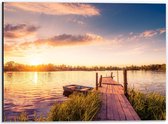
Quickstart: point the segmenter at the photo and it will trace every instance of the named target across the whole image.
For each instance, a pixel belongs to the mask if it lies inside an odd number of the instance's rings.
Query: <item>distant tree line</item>
[[[104,66],[94,66],[90,67],[84,66],[73,66],[67,65],[61,64],[63,65],[46,64],[34,65],[28,65],[16,63],[14,61],[10,61],[10,62],[5,63],[4,67],[4,71],[97,71],[114,70],[121,70],[125,68],[125,69],[130,70],[145,70],[162,71],[166,71],[166,64],[155,64],[139,66],[135,66],[135,65],[123,67],[111,66],[106,67]]]
[[[166,64],[150,64],[152,65],[147,65],[137,66],[131,65],[133,66],[127,66],[126,69],[129,70],[151,70],[156,71],[154,70],[161,71],[166,71]]]

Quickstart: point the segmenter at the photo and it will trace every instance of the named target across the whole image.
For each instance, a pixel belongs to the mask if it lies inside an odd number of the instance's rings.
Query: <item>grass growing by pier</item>
[[[128,94],[129,94],[128,98],[133,107],[138,114],[142,120],[165,120],[166,118],[166,97],[161,95],[157,93],[151,93],[145,94],[138,91],[136,91],[133,89],[131,90],[129,90]]]
[[[9,120],[12,121],[17,121],[15,122],[19,121],[22,122],[30,121],[27,113],[25,112],[21,112],[18,116],[13,119],[15,120]],[[35,111],[34,113],[32,122],[33,121],[47,121],[47,118],[42,115],[42,113],[39,117]],[[6,120],[5,119],[5,121],[6,121]]]
[[[75,93],[70,96],[68,100],[62,103],[57,103],[51,107],[51,109],[47,117],[42,116],[38,117],[37,116],[35,112],[33,121],[89,121],[94,120],[101,106],[101,102],[100,95],[99,93],[95,91],[96,92],[91,92],[86,95],[78,93]],[[140,92],[133,89],[128,91],[128,95],[129,94],[128,98],[133,107],[138,114],[140,116],[141,120],[165,120],[166,118],[166,97],[156,93],[151,93],[145,94]],[[18,117],[13,120],[17,121],[29,121],[28,116],[25,112],[22,112]]]
[[[87,94],[89,95],[79,94],[81,93],[75,93],[70,96],[69,100],[66,101],[61,104],[55,104],[51,109],[48,116],[48,120],[51,121],[88,121],[93,120],[100,108],[101,103],[100,94],[99,96],[98,92],[91,92]]]
[[[28,121],[28,116],[26,112],[22,112],[19,116],[14,119],[16,121],[24,121],[22,122],[27,121]]]
[[[91,92],[87,94],[89,95],[79,94],[81,93],[75,93],[70,96],[69,100],[66,101],[61,104],[55,104],[51,109],[48,115],[48,119],[46,120],[53,121],[89,121],[93,120],[100,108],[101,102],[100,96],[98,92]]]
[[[81,93],[74,93],[71,95],[70,95],[68,100],[63,102],[64,103],[54,103],[56,104],[52,106],[50,112],[49,112],[47,117],[42,116],[42,114],[39,118],[36,113],[34,113],[33,120],[36,121],[90,121],[94,119],[99,110],[101,106],[101,103],[100,94],[96,91],[92,92],[90,92],[86,95],[85,95]],[[26,112],[22,112],[20,115],[15,118],[14,117],[14,121],[29,121],[29,120],[28,116]]]

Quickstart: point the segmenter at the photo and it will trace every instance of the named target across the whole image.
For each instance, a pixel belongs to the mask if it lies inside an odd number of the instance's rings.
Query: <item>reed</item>
[[[13,119],[16,121],[24,121],[22,122],[27,121],[28,121],[28,116],[26,112],[22,112],[20,115]]]
[[[142,120],[165,120],[166,118],[166,97],[161,95],[158,93],[146,93],[148,94],[142,93],[133,89],[132,89],[128,91],[128,98],[133,107],[138,114]]]
[[[94,120],[99,110],[100,110],[101,104],[100,94],[96,91],[92,92],[90,92],[86,95],[85,95],[81,93],[75,93],[71,95],[70,96],[68,100],[62,103],[57,103],[52,106],[50,112],[49,112],[47,117],[42,116],[42,115],[38,117],[36,113],[34,115],[34,121],[89,121]],[[129,89],[128,92],[128,99],[139,116],[140,116],[141,120],[165,120],[166,118],[166,97],[161,95],[157,93],[147,93],[149,94],[142,93],[133,89]],[[28,115],[24,112],[22,112],[19,116],[15,118],[15,121],[28,121]]]
[[[101,106],[101,103],[100,94],[96,91],[92,92],[90,92],[86,95],[85,95],[81,93],[74,93],[71,95],[70,95],[68,100],[63,102],[64,103],[56,103],[51,107],[50,111],[46,117],[41,114],[40,117],[39,115],[38,117],[36,112],[34,112],[33,121],[90,121],[94,119],[99,110]],[[29,118],[26,112],[22,112],[20,115],[14,118],[14,121],[29,121]],[[12,121],[11,119],[10,121]]]
[[[86,95],[80,93],[76,93],[72,94],[68,100],[60,104],[57,103],[53,106],[52,107],[48,115],[48,121],[90,121],[94,119],[96,115],[99,110],[101,105],[101,101],[99,93],[95,91],[96,92],[90,92]]]

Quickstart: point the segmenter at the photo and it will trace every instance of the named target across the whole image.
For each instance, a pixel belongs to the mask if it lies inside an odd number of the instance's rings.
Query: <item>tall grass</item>
[[[27,113],[25,112],[21,112],[18,116],[13,119],[15,120],[9,120],[12,121],[22,121],[20,122],[30,121]],[[46,117],[45,117],[41,114],[39,117],[35,111],[34,113],[32,122],[33,121],[47,121]],[[5,119],[5,121],[6,121],[6,120]]]
[[[129,90],[128,95],[129,93],[128,98],[133,107],[138,114],[142,120],[165,120],[166,118],[166,97],[161,95],[157,93],[151,93],[145,94],[138,91],[133,90],[135,89],[130,89],[132,90]]]
[[[34,117],[34,121],[89,121],[94,120],[101,106],[101,102],[100,95],[98,92],[94,91],[95,92],[90,92],[86,95],[85,95],[81,93],[75,93],[71,95],[70,96],[68,100],[62,103],[57,103],[52,106],[49,113],[48,113],[47,117],[43,117],[42,114],[39,118],[35,112]],[[151,93],[145,94],[140,92],[133,89],[128,91],[128,98],[133,107],[138,114],[142,120],[165,120],[166,118],[166,97],[156,93]],[[23,112],[14,120],[17,121],[27,121],[29,120],[27,114]]]
[[[56,103],[51,109],[48,115],[48,119],[46,120],[53,121],[88,121],[93,120],[100,108],[101,103],[100,94],[99,96],[98,92],[91,92],[86,95],[79,93],[75,93],[70,96],[69,100],[66,101],[61,104]]]
[[[52,106],[49,113],[48,113],[47,117],[42,116],[44,115],[37,116],[36,112],[34,113],[33,120],[36,121],[90,121],[94,119],[99,110],[101,106],[101,102],[100,95],[97,91],[93,91],[95,92],[90,92],[86,95],[85,95],[81,93],[74,93],[71,95],[70,95],[68,100],[63,102],[64,103],[57,103]],[[29,120],[28,116],[26,112],[22,112],[21,114],[14,119],[14,121],[29,121]]]
[[[14,119],[16,121],[28,121],[28,116],[26,112],[22,112],[19,116]]]

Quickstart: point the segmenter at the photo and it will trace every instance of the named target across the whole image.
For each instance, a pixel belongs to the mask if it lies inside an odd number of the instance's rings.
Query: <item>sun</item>
[[[42,63],[42,61],[38,58],[32,58],[30,62],[31,65],[38,65]]]

